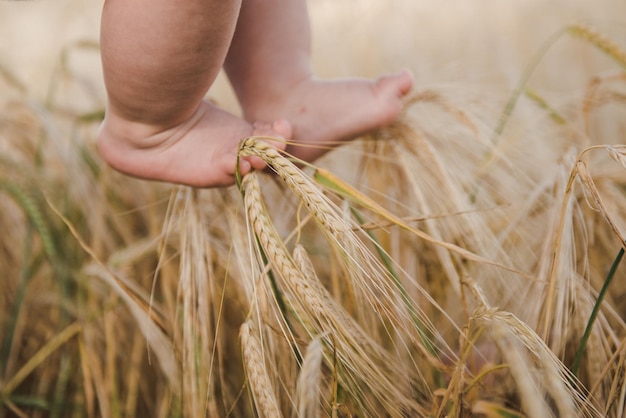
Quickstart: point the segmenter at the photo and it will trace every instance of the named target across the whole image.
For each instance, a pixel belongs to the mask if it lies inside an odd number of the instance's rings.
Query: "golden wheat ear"
[[[248,319],[241,327],[240,338],[246,374],[248,378],[248,384],[253,394],[253,398],[259,412],[264,418],[279,418],[282,416],[273,388],[268,372],[263,353],[263,348],[258,337],[254,334],[252,322]]]

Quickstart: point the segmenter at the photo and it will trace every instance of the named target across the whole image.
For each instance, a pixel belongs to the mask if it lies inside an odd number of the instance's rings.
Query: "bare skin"
[[[319,81],[314,78],[310,66],[310,38],[305,0],[183,0],[106,0],[102,14],[101,45],[103,66],[109,101],[105,120],[100,131],[98,145],[103,158],[115,169],[137,177],[201,187],[229,186],[235,182],[236,151],[239,140],[254,134],[294,139],[287,150],[302,160],[312,161],[328,150],[299,145],[335,145],[368,131],[379,128],[393,121],[401,111],[402,99],[412,88],[412,76],[406,72],[370,80]],[[204,97],[223,66],[241,102],[245,121],[205,101]],[[239,168],[242,174],[265,167],[259,158],[247,158],[242,161]]]
[[[245,119],[271,121],[282,117],[292,124],[294,144],[287,148],[288,152],[304,161],[312,161],[340,143],[354,138],[362,134],[382,127],[394,121],[402,110],[402,99],[413,87],[413,78],[410,72],[404,71],[397,74],[382,76],[376,80],[356,79],[323,81],[315,78],[310,66],[311,38],[306,2],[302,0],[243,0],[235,33],[224,66],[242,106]]]

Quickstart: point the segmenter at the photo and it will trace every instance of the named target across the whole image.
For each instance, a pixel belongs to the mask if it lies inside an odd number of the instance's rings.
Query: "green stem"
[[[600,291],[585,329],[583,336],[578,347],[575,359],[571,368],[572,375],[577,375],[579,370],[581,361],[589,338],[591,334],[595,321],[600,310],[601,305],[605,295],[624,254],[624,248],[621,248],[615,259]]]

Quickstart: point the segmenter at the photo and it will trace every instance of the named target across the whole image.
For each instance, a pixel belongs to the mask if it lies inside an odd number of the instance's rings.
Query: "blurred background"
[[[416,75],[417,86],[452,85],[459,89],[490,88],[502,91],[514,87],[531,58],[548,38],[569,23],[589,23],[611,37],[623,37],[626,31],[619,17],[626,15],[626,3],[618,0],[473,0],[389,0],[309,0],[314,38],[314,63],[319,76],[370,76],[404,67],[412,69]],[[83,92],[71,99],[77,105],[102,105],[103,91],[97,51],[92,48],[98,41],[99,17],[102,2],[91,0],[56,0],[4,1],[0,2],[0,67],[14,75],[35,98],[43,99],[50,93],[51,83],[59,77],[59,70],[62,64],[76,75],[101,103],[89,103]],[[588,56],[599,52],[588,48],[579,48],[576,40],[564,39],[559,42],[539,68],[535,78],[550,89],[565,92],[573,85],[583,87],[588,74],[611,64]],[[221,79],[211,93],[234,107],[228,88]],[[557,65],[562,61],[568,61],[567,70]]]

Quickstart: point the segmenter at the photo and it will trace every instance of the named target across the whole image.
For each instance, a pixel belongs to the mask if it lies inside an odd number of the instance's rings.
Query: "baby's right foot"
[[[199,187],[215,187],[228,186],[235,183],[235,171],[237,167],[237,148],[241,140],[252,135],[270,136],[288,139],[291,135],[291,127],[287,121],[281,120],[272,123],[262,124],[254,128],[248,123],[206,102],[203,102],[188,120],[177,126],[164,130],[147,125],[128,121],[110,112],[106,116],[99,133],[98,147],[103,158],[116,170],[135,177]],[[241,158],[238,169],[243,176],[253,169],[261,169],[265,167],[265,163],[257,157]],[[277,147],[284,148],[284,144],[272,143]]]

